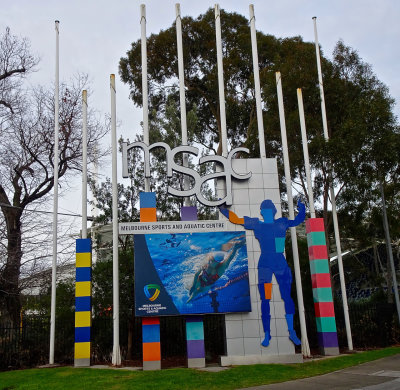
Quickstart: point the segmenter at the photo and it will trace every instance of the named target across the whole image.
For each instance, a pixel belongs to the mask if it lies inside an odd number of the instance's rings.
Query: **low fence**
[[[24,320],[21,326],[15,328],[10,324],[6,324],[0,325],[0,369],[29,367],[47,364],[49,360],[49,348],[50,318],[31,317]],[[73,362],[74,324],[73,321],[58,324],[55,343],[55,361],[68,364]]]
[[[349,313],[352,335],[353,347],[357,349],[363,349],[384,347],[400,343],[400,327],[395,304],[381,303],[361,303],[351,302],[349,305]],[[336,322],[339,346],[341,353],[345,352],[348,348],[347,336],[342,301],[335,301],[335,310]],[[306,310],[305,313],[308,338],[310,347],[312,354],[319,354],[319,349],[315,315],[314,310]],[[298,314],[295,318],[295,325],[296,331],[300,331]]]
[[[23,321],[22,326],[14,327],[9,324],[0,325],[0,370],[15,368],[29,367],[47,364],[49,359],[50,318],[42,317],[40,318],[27,318]],[[163,367],[186,365],[186,330],[184,317],[160,317],[160,327],[162,362]],[[122,358],[126,363],[140,366],[142,362],[142,330],[140,317],[131,320],[120,318],[120,343]],[[113,340],[113,322],[111,317],[104,318],[94,318],[92,322],[92,363],[111,363]],[[225,353],[224,315],[205,315],[204,322],[206,361],[211,362],[216,362],[219,356]],[[56,321],[55,354],[55,362],[63,364],[73,364],[74,332],[73,316],[70,320]]]
[[[6,324],[0,325],[0,369],[6,369],[35,366],[48,363],[49,349],[49,334],[50,322],[48,318],[25,318],[22,325],[16,328]],[[400,329],[394,304],[379,303],[377,304],[350,304],[349,309],[354,348],[360,349],[389,346],[400,342]],[[185,321],[184,317],[161,317],[160,329],[161,335],[162,367],[184,366],[186,362],[186,350]],[[127,364],[141,366],[142,340],[142,331],[140,318],[129,319],[120,318],[120,341],[122,357]],[[112,318],[94,318],[92,326],[92,363],[110,363],[112,350],[113,338]],[[225,354],[224,315],[205,315],[204,320],[206,362],[217,362],[219,356]],[[73,312],[70,319],[56,322],[55,362],[65,364],[73,364],[74,327]],[[347,347],[347,342],[342,305],[338,302],[335,306],[340,351],[345,351]],[[318,353],[318,344],[315,319],[313,311],[306,312],[307,330],[310,347],[313,353]],[[297,321],[296,329],[299,335],[299,326]]]

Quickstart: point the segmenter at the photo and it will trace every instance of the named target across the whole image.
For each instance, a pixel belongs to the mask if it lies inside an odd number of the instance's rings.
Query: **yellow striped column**
[[[74,360],[74,366],[79,367],[83,367],[90,366],[91,340],[91,239],[76,239],[76,278],[75,301],[75,337]]]

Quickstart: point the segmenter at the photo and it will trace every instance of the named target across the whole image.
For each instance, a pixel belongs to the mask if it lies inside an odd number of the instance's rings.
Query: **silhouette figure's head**
[[[272,201],[268,199],[263,201],[260,206],[260,212],[263,217],[265,223],[271,223],[274,221],[274,217],[277,211],[275,206]]]

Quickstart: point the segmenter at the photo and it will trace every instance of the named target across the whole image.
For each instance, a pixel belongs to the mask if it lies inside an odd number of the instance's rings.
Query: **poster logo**
[[[160,293],[160,286],[156,284],[149,284],[144,286],[144,292],[147,298],[151,301],[155,301],[159,295]],[[154,290],[153,294],[149,291]]]

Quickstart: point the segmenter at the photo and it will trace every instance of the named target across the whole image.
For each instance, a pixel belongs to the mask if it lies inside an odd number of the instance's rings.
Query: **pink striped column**
[[[310,265],[313,293],[314,304],[319,344],[322,355],[338,355],[339,351],[335,316],[332,292],[328,257],[324,227],[324,222],[322,218],[311,218],[306,221],[306,228]]]

